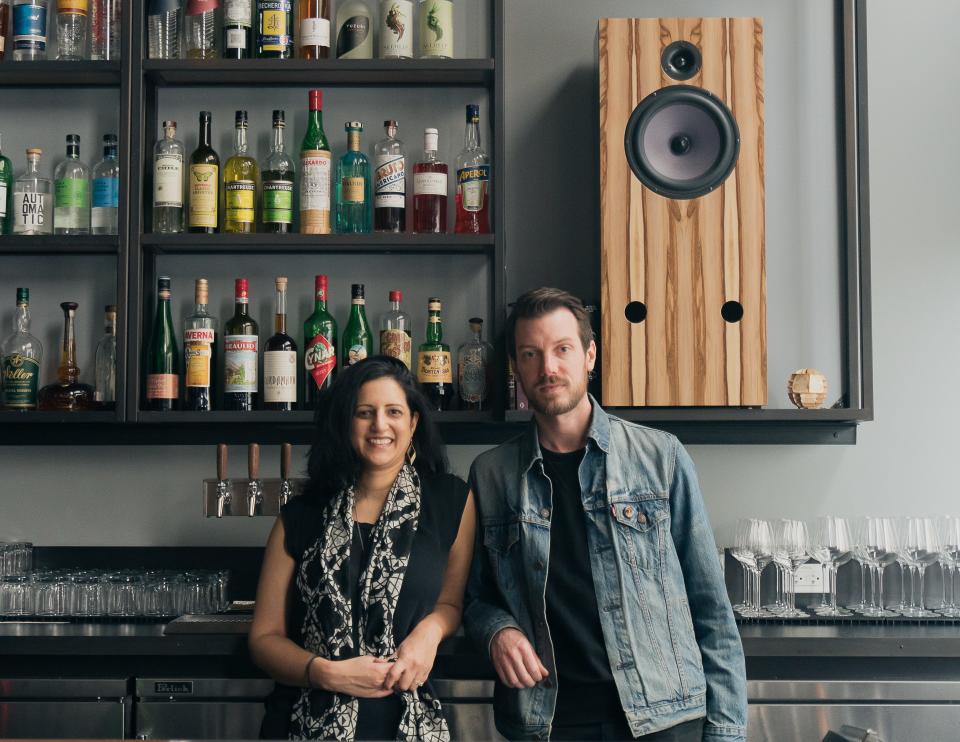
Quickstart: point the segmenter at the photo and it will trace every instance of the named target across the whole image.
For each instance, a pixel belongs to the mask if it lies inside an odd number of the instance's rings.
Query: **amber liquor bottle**
[[[54,410],[69,411],[94,409],[94,387],[79,382],[80,370],[77,364],[75,329],[75,317],[78,306],[77,302],[64,302],[60,305],[64,315],[64,331],[61,352],[61,361],[58,370],[58,381],[42,388],[38,395],[38,406],[40,410]]]

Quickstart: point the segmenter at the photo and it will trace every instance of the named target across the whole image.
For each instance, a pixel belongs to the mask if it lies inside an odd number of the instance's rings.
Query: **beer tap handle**
[[[292,453],[292,444],[288,443],[283,443],[281,447],[281,479],[286,480],[290,479],[290,472]]]
[[[226,444],[221,443],[217,445],[217,477],[218,481],[225,481],[227,478],[227,462],[228,450]]]
[[[225,514],[229,514],[231,509],[232,499],[230,488],[227,478],[227,448],[226,444],[218,444],[217,449],[217,487],[216,514],[218,518],[222,518]]]
[[[250,480],[259,480],[260,456],[260,446],[256,443],[250,443],[248,449],[248,471]]]

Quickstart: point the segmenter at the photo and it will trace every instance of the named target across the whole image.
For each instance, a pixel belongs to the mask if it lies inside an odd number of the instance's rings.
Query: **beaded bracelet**
[[[305,666],[304,672],[305,686],[310,689],[315,689],[316,686],[313,685],[310,678],[310,669],[312,664],[315,660],[319,659],[319,655],[315,654],[308,660]]]

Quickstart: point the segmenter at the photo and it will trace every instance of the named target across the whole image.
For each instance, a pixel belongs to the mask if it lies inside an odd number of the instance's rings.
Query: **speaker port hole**
[[[738,322],[742,319],[744,312],[743,307],[738,301],[726,301],[721,308],[721,314],[724,320],[729,323],[734,323]]]
[[[633,301],[626,305],[624,312],[626,319],[633,324],[637,324],[642,322],[646,319],[647,311],[646,307],[643,302]]]

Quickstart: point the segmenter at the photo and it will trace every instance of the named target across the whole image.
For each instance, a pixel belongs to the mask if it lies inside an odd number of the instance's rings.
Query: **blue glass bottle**
[[[363,129],[362,124],[356,121],[346,122],[345,128],[348,135],[348,150],[339,160],[335,179],[336,203],[335,230],[339,234],[358,233],[368,233],[372,231],[372,184],[370,164],[368,159],[360,149],[360,135]]]

